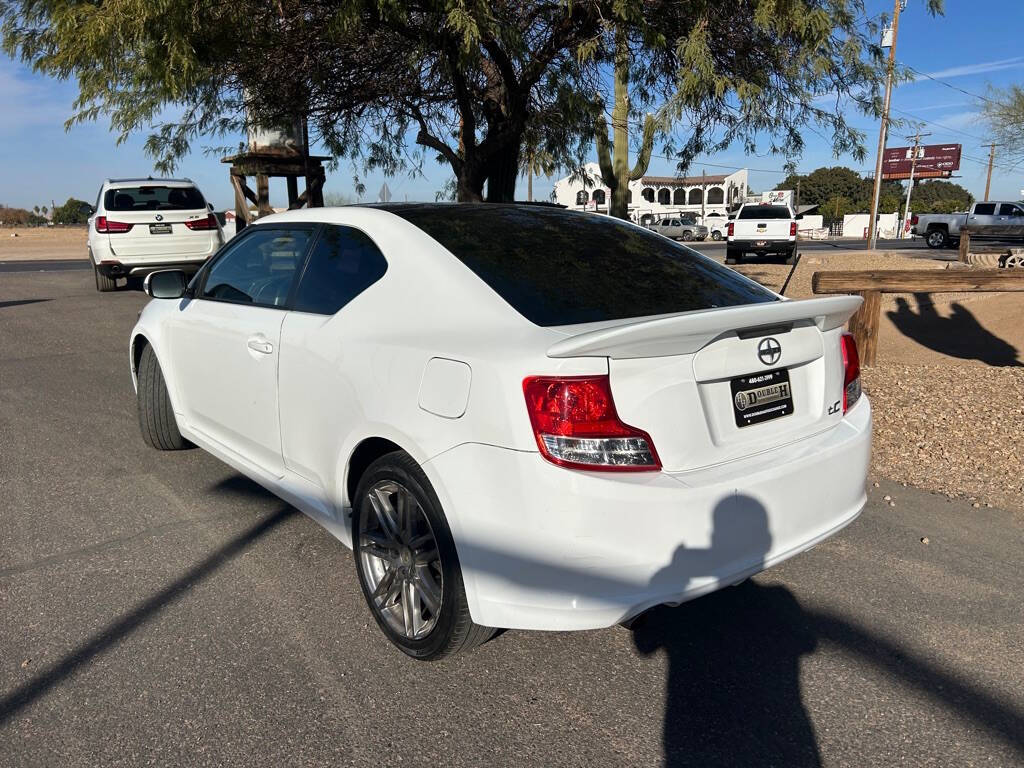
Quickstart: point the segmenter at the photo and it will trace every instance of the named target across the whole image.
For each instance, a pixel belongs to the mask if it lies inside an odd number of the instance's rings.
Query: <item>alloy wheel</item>
[[[435,628],[441,611],[444,583],[437,541],[428,519],[416,498],[404,485],[392,480],[384,480],[372,485],[367,494],[368,504],[361,505],[360,519],[359,555],[370,598],[371,606],[393,631],[409,639],[423,639]]]

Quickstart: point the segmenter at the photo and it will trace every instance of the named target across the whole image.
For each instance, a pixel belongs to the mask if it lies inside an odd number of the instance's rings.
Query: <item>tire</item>
[[[692,231],[688,230],[684,230],[682,234],[682,240],[688,242],[693,240],[694,236]]]
[[[726,264],[737,264],[740,260],[742,256],[742,252],[731,248],[727,248],[726,256],[725,261]]]
[[[100,292],[110,292],[116,290],[116,280],[101,274],[97,266],[94,265],[94,272],[96,288]]]
[[[931,229],[926,234],[925,238],[927,247],[934,249],[939,249],[945,247],[948,243],[949,238],[946,230],[940,229]]]
[[[138,381],[137,401],[140,428],[144,442],[150,447],[160,450],[179,450],[192,446],[182,436],[178,429],[162,372],[151,346],[147,344],[142,353],[137,373]]]
[[[360,479],[354,500],[352,520],[353,552],[358,580],[369,609],[384,635],[404,653],[418,660],[433,661],[474,648],[491,638],[496,630],[475,624],[471,619],[458,558],[451,532],[436,495],[421,467],[404,451],[396,451],[378,459],[370,465]],[[431,559],[420,563],[420,556]],[[421,625],[416,627],[416,612]],[[404,518],[398,511],[405,508]]]
[[[785,256],[784,260],[784,264],[789,265],[794,264],[796,259],[797,253],[797,249],[795,248]]]
[[[717,231],[713,231],[711,234],[711,239],[714,241],[721,241],[722,237],[721,233]]]

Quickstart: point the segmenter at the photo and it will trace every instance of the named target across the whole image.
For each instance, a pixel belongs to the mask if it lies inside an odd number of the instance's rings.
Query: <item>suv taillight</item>
[[[798,225],[796,221],[792,221],[790,225],[790,236],[793,237],[797,236]]]
[[[916,214],[911,217],[911,223],[914,227],[915,226],[919,223],[919,218]]]
[[[617,415],[607,375],[573,377],[528,377],[522,382],[528,411],[538,446],[543,457],[554,464],[575,469],[603,471],[657,471],[662,467],[649,434],[623,423]]]
[[[859,356],[856,343],[853,335],[845,332],[841,337],[841,351],[844,370],[843,391],[843,411],[844,415],[859,400],[862,391],[860,379],[860,369]]]
[[[103,216],[97,216],[94,221],[95,228],[97,232],[106,234],[123,233],[130,231],[134,225],[130,223],[119,222],[110,220]]]
[[[184,221],[186,227],[191,230],[213,230],[217,228],[217,220],[214,214],[210,213],[207,217],[200,219]]]
[[[734,223],[732,222],[728,222],[727,227],[727,237],[733,237],[734,233]]]

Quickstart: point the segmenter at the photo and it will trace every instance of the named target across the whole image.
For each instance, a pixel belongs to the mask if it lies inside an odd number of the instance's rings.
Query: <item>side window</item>
[[[999,216],[1021,216],[1021,210],[1016,206],[1012,204],[1007,204],[1005,203],[1000,205]]]
[[[311,253],[306,267],[300,279],[293,305],[295,311],[327,315],[333,315],[363,291],[382,277],[385,273],[388,265],[383,255],[370,238],[360,230],[341,226],[325,225]]]
[[[995,215],[995,203],[982,203],[976,205],[974,211],[974,215],[980,216],[989,215]]]
[[[272,307],[284,307],[296,273],[312,236],[312,229],[300,228],[276,229],[254,227],[210,267],[199,298],[218,300]]]

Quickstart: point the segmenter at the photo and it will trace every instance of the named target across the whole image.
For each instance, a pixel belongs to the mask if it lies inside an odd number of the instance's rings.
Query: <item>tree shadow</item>
[[[962,359],[974,359],[993,366],[1024,366],[1018,359],[1018,351],[1015,347],[984,328],[969,310],[959,303],[952,303],[950,317],[943,317],[938,314],[928,293],[914,293],[917,309],[916,313],[904,297],[896,297],[897,309],[885,313],[901,333],[925,347],[945,355]]]
[[[223,545],[177,579],[137,605],[121,617],[93,635],[47,669],[0,699],[0,727],[22,710],[73,675],[97,656],[120,643],[140,626],[153,618],[167,607],[183,598],[192,588],[209,577],[227,562],[296,513],[292,507],[285,507],[270,515]]]
[[[48,297],[41,299],[30,299],[18,300],[0,301],[0,309],[11,307],[51,301]]]

